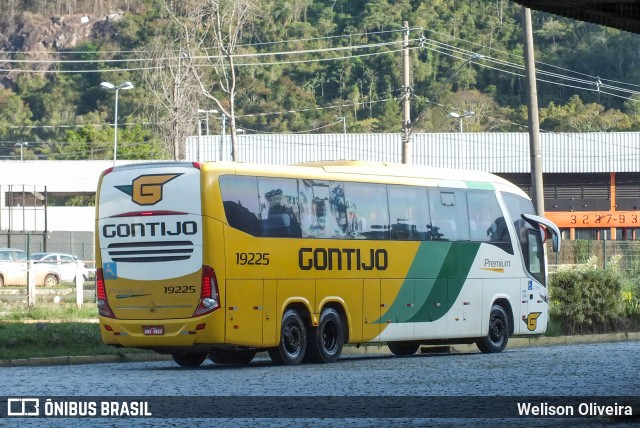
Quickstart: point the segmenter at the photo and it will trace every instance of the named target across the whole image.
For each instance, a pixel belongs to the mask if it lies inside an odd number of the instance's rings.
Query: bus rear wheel
[[[415,354],[419,348],[419,344],[417,344],[406,342],[391,342],[387,344],[389,349],[391,353],[397,356],[409,356]]]
[[[198,367],[204,362],[207,357],[207,353],[175,353],[171,355],[173,359],[180,367]]]
[[[505,310],[499,305],[493,305],[491,310],[489,324],[489,330],[488,335],[478,340],[476,344],[480,351],[484,353],[498,353],[504,350],[507,345],[509,337],[509,326]]]
[[[213,350],[208,354],[211,361],[217,364],[236,364],[245,365],[250,363],[254,358],[257,352],[256,350]]]
[[[273,362],[277,364],[296,365],[300,363],[305,356],[307,345],[307,334],[304,322],[297,311],[290,309],[285,312],[283,316],[280,337],[280,342],[277,348],[270,349],[268,353]]]
[[[343,330],[341,318],[337,311],[331,307],[322,312],[318,327],[310,329],[309,338],[308,356],[310,361],[318,363],[329,363],[338,360],[342,351],[344,340]]]

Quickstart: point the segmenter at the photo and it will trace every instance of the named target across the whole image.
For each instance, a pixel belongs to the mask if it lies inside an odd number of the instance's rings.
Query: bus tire
[[[504,350],[507,345],[509,337],[509,325],[507,316],[505,310],[499,305],[493,305],[491,310],[489,324],[489,330],[488,335],[478,340],[476,344],[479,350],[484,353],[498,353]]]
[[[256,350],[212,350],[209,354],[210,360],[216,364],[232,364],[245,365],[250,363],[254,358],[257,352]]]
[[[269,350],[268,352],[273,362],[277,364],[294,365],[298,365],[304,359],[307,348],[307,333],[304,322],[297,311],[290,309],[284,312],[281,328],[280,341],[278,347]]]
[[[392,354],[399,356],[407,356],[414,355],[417,351],[420,345],[408,342],[389,342],[387,345]]]
[[[198,367],[204,362],[207,357],[207,353],[175,353],[171,355],[173,359],[180,367]]]
[[[343,347],[344,341],[343,327],[341,318],[338,312],[332,308],[326,308],[321,314],[319,323],[317,328],[311,328],[309,334],[308,348],[307,352],[310,361],[317,363],[327,363],[334,362],[339,359]]]

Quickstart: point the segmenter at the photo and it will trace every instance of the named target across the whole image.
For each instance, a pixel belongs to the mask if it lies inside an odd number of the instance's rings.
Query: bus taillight
[[[208,266],[202,266],[202,274],[201,293],[199,305],[193,315],[194,317],[203,315],[207,313],[212,312],[220,307],[219,296],[217,281],[214,269]]]
[[[106,289],[104,281],[103,272],[102,268],[98,268],[96,271],[96,289],[97,305],[100,315],[105,317],[116,318],[110,307],[107,300],[106,293]]]

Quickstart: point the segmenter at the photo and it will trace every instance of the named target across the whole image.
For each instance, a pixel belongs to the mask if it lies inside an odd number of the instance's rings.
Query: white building
[[[49,250],[71,248],[76,253],[92,253],[95,209],[93,202],[100,174],[113,165],[113,161],[0,161],[0,246],[26,243],[18,237],[30,234],[53,239],[36,244]],[[572,212],[588,209],[609,210],[612,203],[619,209],[640,214],[640,200],[638,182],[640,175],[640,132],[622,133],[546,133],[541,135],[543,170],[545,174],[545,203],[550,211]],[[528,133],[432,133],[412,135],[412,164],[441,167],[484,170],[506,176],[527,190],[530,170]],[[370,161],[401,162],[401,134],[247,134],[238,136],[238,158],[240,162],[287,164],[309,161],[344,159]],[[230,160],[230,140],[228,136],[190,137],[187,141],[187,161],[207,161]],[[617,180],[617,192],[608,187]],[[571,191],[571,197],[564,197],[559,193]],[[118,165],[141,161],[118,161]],[[77,234],[84,234],[77,243]]]
[[[43,251],[56,251],[74,254],[89,262],[94,258],[94,225],[95,211],[94,200],[100,174],[106,169],[113,166],[113,161],[59,161],[27,160],[25,161],[0,161],[0,247],[14,247],[32,252]],[[118,164],[132,163],[130,161],[117,161]]]
[[[0,232],[47,231],[93,231],[95,210],[94,206],[68,206],[64,203],[71,203],[71,199],[81,197],[89,198],[94,197],[100,175],[103,170],[113,165],[113,161],[49,161],[32,160],[28,161],[0,161]]]

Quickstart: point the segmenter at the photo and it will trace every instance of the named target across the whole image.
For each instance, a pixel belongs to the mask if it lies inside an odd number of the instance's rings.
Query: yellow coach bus
[[[552,236],[555,251],[559,245],[559,231],[553,223],[534,214],[531,200],[517,187],[494,175],[473,171],[457,171],[402,165],[337,161],[289,166],[272,166],[214,162],[210,163],[164,162],[118,166],[104,171],[99,182],[96,224],[97,296],[102,338],[105,344],[149,349],[170,354],[180,366],[199,366],[208,356],[214,363],[249,363],[258,351],[267,351],[275,363],[294,365],[303,361],[332,362],[339,358],[344,344],[386,344],[395,355],[411,355],[423,344],[475,343],[482,352],[502,352],[511,335],[543,334],[548,320],[548,300],[545,237]]]

